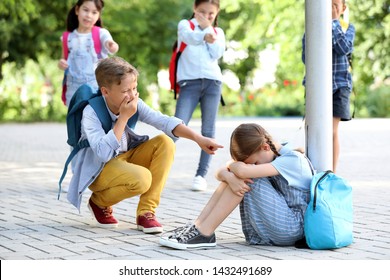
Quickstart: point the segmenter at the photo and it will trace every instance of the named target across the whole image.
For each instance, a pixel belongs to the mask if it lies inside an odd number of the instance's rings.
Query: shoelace
[[[167,237],[169,239],[176,239],[180,237],[187,229],[192,227],[193,225],[194,224],[190,221],[188,221],[185,226],[184,226],[177,228],[174,230],[167,232],[161,236]]]
[[[147,213],[143,215],[146,219],[150,220],[154,220],[155,219],[155,215],[151,213],[147,212],[149,213]]]
[[[199,232],[196,228],[195,225],[192,225],[192,226],[186,229],[180,236],[181,237],[177,237],[178,241],[181,242],[179,241],[185,242],[190,239],[194,237],[199,234]]]
[[[102,211],[107,218],[112,216],[113,211],[112,207],[105,207],[107,208],[103,208]]]

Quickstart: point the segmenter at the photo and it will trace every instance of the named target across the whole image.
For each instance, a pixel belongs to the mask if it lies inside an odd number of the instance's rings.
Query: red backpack
[[[96,26],[95,25],[92,29],[92,36],[96,53],[99,60],[102,56],[101,55],[102,46],[101,48],[100,36],[99,31],[100,33],[100,27]],[[63,32],[62,40],[63,54],[64,59],[67,60],[69,52],[68,45],[68,39],[70,32],[68,31],[64,31],[66,32]],[[67,72],[69,70],[65,70],[65,71],[62,84],[62,95],[61,97],[64,104],[66,104],[66,94],[67,88],[66,84]]]
[[[171,87],[171,91],[172,89],[174,94],[174,99],[176,99],[178,94],[180,90],[180,87],[177,82],[177,71],[178,61],[181,55],[185,48],[186,48],[187,44],[183,42],[181,42],[180,46],[177,46],[177,41],[174,45],[172,54],[169,66],[169,78]],[[192,21],[188,20],[189,23],[192,30],[196,29],[195,28],[195,26]]]

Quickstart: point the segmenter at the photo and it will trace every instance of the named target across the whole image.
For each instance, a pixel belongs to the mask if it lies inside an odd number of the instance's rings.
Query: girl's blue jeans
[[[206,79],[198,79],[194,80],[184,80],[179,82],[180,88],[180,93],[177,101],[176,108],[175,117],[182,119],[187,126],[196,107],[200,102],[201,116],[201,134],[206,137],[213,138],[215,137],[215,133],[216,119],[221,98],[221,81]],[[205,177],[209,167],[211,156],[202,150],[201,152],[200,159],[196,173],[196,176],[200,175],[200,176]]]

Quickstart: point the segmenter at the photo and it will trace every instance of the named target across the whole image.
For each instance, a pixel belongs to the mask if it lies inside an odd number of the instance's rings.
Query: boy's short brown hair
[[[109,87],[114,84],[120,85],[123,78],[128,75],[133,75],[136,79],[139,74],[136,68],[129,63],[125,60],[119,57],[113,56],[100,60],[96,69],[95,74],[96,78],[99,88],[104,87]]]

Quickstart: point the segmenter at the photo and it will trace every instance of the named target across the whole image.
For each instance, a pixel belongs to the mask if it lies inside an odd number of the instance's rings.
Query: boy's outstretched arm
[[[194,141],[206,152],[209,154],[215,154],[215,151],[219,149],[219,148],[223,148],[223,146],[219,144],[213,139],[206,137],[205,137],[198,133],[193,130],[187,126],[183,124],[180,124],[175,127],[176,128],[172,131],[175,136],[180,137],[186,138]]]

